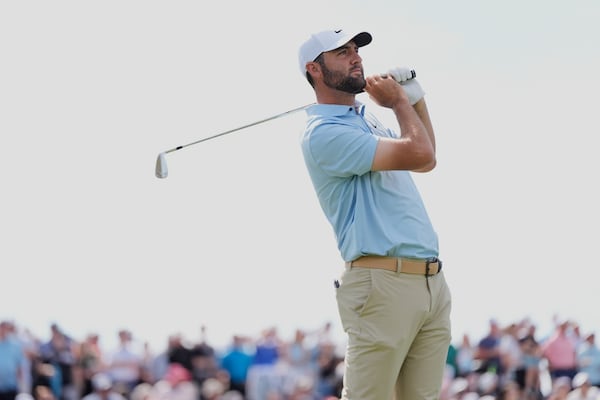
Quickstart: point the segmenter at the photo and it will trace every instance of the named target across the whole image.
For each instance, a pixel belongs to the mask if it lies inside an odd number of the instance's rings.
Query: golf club
[[[238,131],[247,128],[285,116],[305,109],[314,104],[314,102],[306,105],[257,121],[246,125],[223,132],[183,145],[178,146],[169,150],[160,153],[157,158],[155,173],[157,178],[166,178],[168,175],[168,170],[165,155],[172,152],[206,141]]]
[[[305,109],[316,103],[311,103],[258,121],[246,125],[223,132],[183,145],[178,146],[169,150],[159,153],[156,163],[155,172],[156,177],[163,179],[168,176],[168,170],[165,156],[169,153],[203,142],[241,130],[250,127],[266,122],[267,122]],[[408,80],[414,79],[416,76],[415,70],[411,70],[411,76]]]

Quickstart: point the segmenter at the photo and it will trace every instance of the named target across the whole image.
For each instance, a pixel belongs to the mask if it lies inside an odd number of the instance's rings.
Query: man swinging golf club
[[[451,296],[438,260],[438,240],[418,191],[411,177],[411,172],[428,172],[437,165],[434,133],[421,87],[408,68],[395,68],[383,74],[365,77],[359,49],[373,41],[369,32],[348,32],[340,29],[323,31],[311,35],[299,48],[300,71],[314,89],[317,104],[307,108],[307,124],[301,142],[304,159],[322,209],[333,229],[345,267],[335,284],[337,302],[342,325],[348,336],[342,398],[350,400],[438,400],[451,331],[450,322]],[[355,97],[364,90],[381,109],[393,112],[399,125],[387,130]]]

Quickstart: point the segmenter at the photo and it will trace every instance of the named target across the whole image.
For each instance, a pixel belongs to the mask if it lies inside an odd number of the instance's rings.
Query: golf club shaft
[[[181,145],[161,153],[158,155],[156,163],[155,172],[156,177],[163,179],[168,176],[168,171],[166,159],[166,154],[212,139],[222,136],[272,120],[303,110],[314,104],[314,102],[306,105],[257,121],[246,125],[223,132],[183,145]]]
[[[311,103],[270,117],[269,117],[246,125],[223,132],[201,139],[187,144],[178,146],[164,152],[165,154],[190,146],[209,140],[215,138],[229,134],[237,131],[257,125],[266,122],[282,117],[289,114],[303,110],[314,104],[315,103]]]

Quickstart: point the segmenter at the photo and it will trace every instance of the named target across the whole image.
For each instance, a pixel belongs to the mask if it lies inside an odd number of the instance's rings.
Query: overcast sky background
[[[363,29],[373,33],[374,42],[361,50],[366,75],[382,72],[393,66],[413,67],[424,90],[438,140],[438,168],[415,177],[440,238],[440,250],[453,296],[453,334],[456,341],[465,332],[479,339],[492,316],[506,324],[529,316],[545,333],[554,313],[577,320],[584,331],[600,331],[597,260],[599,213],[597,138],[600,133],[598,118],[600,5],[596,0],[554,1],[378,1],[113,1],[4,1],[0,3],[0,144],[2,155],[0,318],[10,318],[46,340],[54,320],[75,337],[98,331],[106,348],[114,344],[118,328],[130,328],[135,337],[161,350],[169,334],[179,332],[196,341],[204,324],[214,345],[226,344],[233,333],[256,335],[267,326],[277,326],[282,338],[291,339],[294,328],[315,329],[331,320],[336,337],[344,338],[338,319],[332,282],[343,269],[330,227],[320,210],[301,156],[298,139],[304,127],[305,113],[299,113],[166,155],[170,176],[162,181],[154,176],[155,159],[160,152],[315,101],[313,93],[297,68],[297,48],[310,32],[327,28]],[[386,123],[395,125],[389,110],[374,108],[374,112]]]

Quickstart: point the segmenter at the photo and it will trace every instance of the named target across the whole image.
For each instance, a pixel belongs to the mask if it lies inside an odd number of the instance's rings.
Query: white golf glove
[[[404,90],[408,97],[410,104],[413,105],[417,103],[421,99],[424,97],[425,93],[416,79],[413,78],[413,70],[407,68],[401,67],[397,67],[389,70],[387,73],[393,77],[397,82],[401,84]]]

